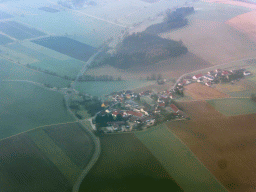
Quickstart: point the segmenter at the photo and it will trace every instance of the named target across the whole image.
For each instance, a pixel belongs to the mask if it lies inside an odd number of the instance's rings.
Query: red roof
[[[112,114],[116,116],[117,115],[120,113],[116,111],[112,113]]]
[[[172,110],[176,113],[180,110],[173,104],[170,105],[170,106]]]
[[[227,71],[223,71],[222,74],[222,75],[226,75],[231,74]]]
[[[158,106],[163,107],[165,107],[165,103],[159,103]]]
[[[199,78],[203,76],[203,74],[198,74],[194,76],[194,77],[198,79]]]
[[[127,114],[134,115],[132,116],[142,117],[144,115],[141,113],[132,111],[128,111]]]

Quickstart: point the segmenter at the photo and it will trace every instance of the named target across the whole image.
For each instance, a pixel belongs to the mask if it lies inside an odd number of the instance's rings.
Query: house
[[[221,73],[223,71],[220,69],[216,69],[215,72],[217,73]]]
[[[112,116],[116,117],[119,113],[120,114],[118,111],[114,111],[113,113],[112,111]]]
[[[178,113],[180,110],[173,104],[170,105],[170,106],[173,111],[173,112]]]
[[[230,75],[230,72],[225,70],[223,72],[222,70],[222,75],[225,76]]]
[[[207,86],[211,86],[211,82],[206,82],[205,85]]]
[[[205,75],[204,78],[210,81],[213,81],[214,79],[214,77],[210,75]]]
[[[127,111],[127,114],[132,116],[139,117],[139,118],[143,117],[143,114],[139,112],[131,111]]]
[[[161,107],[165,107],[166,104],[163,102],[162,103],[158,103],[158,106]]]
[[[201,74],[196,74],[198,75],[194,75],[193,78],[194,79],[196,80],[204,76]]]
[[[244,76],[247,76],[253,74],[249,71],[245,71],[243,72]]]

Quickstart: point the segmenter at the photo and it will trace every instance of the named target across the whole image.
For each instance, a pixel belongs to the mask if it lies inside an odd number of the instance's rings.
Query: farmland
[[[199,83],[194,83],[185,87],[185,89],[184,93],[187,94],[193,98],[193,99],[198,100],[210,99],[221,98],[225,98],[230,97],[230,96],[217,90],[207,86],[203,85]]]
[[[247,36],[226,24],[224,23],[233,17],[250,11],[251,10],[241,7],[232,7],[227,5],[209,4],[204,2],[200,2],[194,5],[196,10],[195,14],[188,17],[189,21],[189,26],[183,28],[178,30],[174,30],[168,33],[161,34],[162,37],[166,38],[170,38],[176,40],[182,40],[184,44],[188,49],[191,52],[200,57],[211,64],[216,65],[235,60],[237,60],[248,57],[256,57],[255,44]]]
[[[94,54],[96,50],[93,47],[75,40],[66,37],[56,36],[54,37],[49,37],[36,40],[33,40],[32,42],[48,48],[61,53],[69,56],[79,60],[86,61]]]
[[[256,184],[255,173],[256,168],[255,161],[255,139],[255,125],[256,121],[255,114],[229,117],[221,117],[221,113],[218,119],[212,118],[213,112],[205,113],[204,108],[200,111],[201,107],[197,107],[194,115],[198,115],[198,117],[194,118],[190,121],[177,121],[168,123],[168,127],[183,141],[221,183],[230,191],[255,191]],[[198,103],[196,104],[205,106],[205,103]],[[191,107],[196,106],[192,102]],[[188,108],[190,104],[186,104]]]
[[[256,103],[249,98],[229,98],[225,99],[212,100],[206,101],[213,106],[216,110],[223,114],[227,116],[241,115],[245,114],[249,114],[256,113]]]
[[[20,82],[1,82],[0,86],[1,98],[0,103],[1,107],[0,112],[0,122],[1,126],[0,133],[0,139],[14,135],[34,128],[40,126],[49,124],[69,122],[74,121],[73,117],[70,115],[64,107],[63,100],[63,96],[59,93],[43,89],[32,84]]]
[[[25,191],[32,192],[42,191],[57,192],[70,192],[77,178],[90,159],[93,152],[93,143],[84,130],[76,123],[71,123],[67,124],[63,124],[45,127],[37,129],[8,138],[0,141],[1,146],[0,158],[2,162],[0,166],[1,170],[0,174],[1,184],[1,190],[8,192],[16,191],[21,192]],[[80,160],[78,164],[76,159]]]
[[[151,152],[159,161],[165,169],[184,190],[189,192],[200,191],[226,191],[225,189],[208,170],[204,166],[196,157],[184,143],[178,138],[163,124],[156,127],[151,128],[144,132],[137,132],[136,135],[139,139]],[[184,121],[186,123],[188,122]]]
[[[85,178],[80,187],[80,191],[116,191],[141,191],[146,190],[150,191],[155,190],[163,190],[167,188],[172,191],[183,191],[175,182],[145,146],[138,140],[134,134],[126,134],[124,135],[105,135],[100,137],[102,149],[99,159],[89,173]]]

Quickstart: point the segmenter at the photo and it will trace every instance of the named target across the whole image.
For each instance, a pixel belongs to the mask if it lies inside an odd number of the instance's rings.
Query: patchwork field
[[[207,101],[207,102],[213,106],[216,110],[223,114],[227,116],[241,115],[245,114],[249,114],[256,113],[256,102],[253,101],[249,98],[228,98],[226,99],[211,100]]]
[[[192,84],[185,86],[184,94],[187,94],[193,98],[193,99],[198,100],[210,99],[219,98],[225,98],[230,97],[230,96],[215,89],[207,86],[200,83],[192,83]]]
[[[83,181],[80,187],[80,192],[99,191],[147,191],[158,190],[162,191],[168,189],[171,191],[183,191],[176,183],[146,147],[138,140],[134,134],[124,134],[122,135],[105,135],[100,138],[102,150],[99,159]]]
[[[256,188],[256,177],[255,173],[256,169],[255,159],[255,155],[254,151],[256,150],[255,139],[256,129],[256,118],[255,114],[249,115],[244,115],[232,117],[226,117],[215,119],[211,118],[212,113],[204,113],[204,111],[198,112],[198,117],[190,121],[177,121],[168,123],[168,127],[183,141],[221,183],[230,191],[244,191],[253,192]]]
[[[196,157],[184,143],[178,138],[163,124],[151,128],[144,132],[137,132],[136,135],[139,139],[151,152],[159,161],[163,166],[166,170],[185,191],[191,192],[198,191],[227,191],[216,179],[210,172]],[[187,122],[186,120],[182,122]]]
[[[55,37],[51,37],[43,38],[31,41],[33,42],[40,45],[56,51],[74,58],[77,59],[84,61],[87,61],[96,51],[97,50],[93,47],[75,40],[66,37],[56,36]]]
[[[15,191],[20,192],[37,192],[41,191],[56,192],[70,192],[77,178],[90,159],[93,152],[93,143],[85,131],[76,123],[69,123],[71,124],[56,125],[33,130],[29,132],[23,133],[7,139],[1,140],[0,143],[1,147],[0,156],[1,163],[0,168],[1,190],[7,192],[11,192]],[[79,164],[75,164],[78,162],[77,158],[80,158]]]

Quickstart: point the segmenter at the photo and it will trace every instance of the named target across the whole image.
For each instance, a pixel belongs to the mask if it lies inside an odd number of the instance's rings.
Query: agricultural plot
[[[2,82],[1,80],[0,85],[1,98],[0,103],[0,125],[1,123],[0,132],[0,139],[2,139],[34,128],[40,126],[52,124],[70,122],[74,121],[73,117],[69,114],[64,105],[63,99],[63,95],[59,93],[52,91],[47,90],[29,83],[23,82]]]
[[[54,87],[58,87],[60,88],[67,87],[70,83],[70,81],[64,79],[40,72],[32,70],[22,66],[18,65],[6,60],[0,59],[0,80],[26,80],[35,82],[43,84],[49,84]],[[2,84],[1,82],[0,85]]]
[[[217,119],[222,118],[225,116],[220,113],[211,105],[205,101],[190,101],[188,102],[180,102],[178,103],[178,107],[183,111],[193,120],[206,119],[204,118],[211,119]]]
[[[49,158],[47,158],[43,152],[39,150],[37,146],[29,136],[25,133],[0,141],[1,145],[0,157],[1,161],[0,167],[1,169],[0,174],[1,186],[1,190],[7,192],[25,192],[23,191],[32,192],[46,191],[53,192],[69,192],[72,190],[72,186],[68,180],[54,164]]]
[[[241,115],[245,114],[249,114],[256,113],[256,102],[253,101],[249,98],[228,98],[226,99],[211,100],[207,101],[207,102],[213,106],[216,110],[223,114],[227,116]]]
[[[0,35],[0,45],[5,45],[9,43],[13,42],[13,40],[1,34]]]
[[[151,152],[160,162],[166,170],[184,190],[189,192],[200,191],[227,191],[216,179],[207,168],[203,165],[183,142],[178,138],[163,124],[156,127],[149,129],[144,132],[137,132],[136,135],[140,140]],[[182,122],[187,122],[186,120]]]
[[[198,100],[212,99],[219,98],[225,98],[230,97],[230,96],[217,90],[207,86],[203,85],[199,83],[192,83],[192,84],[185,86],[184,94],[186,95],[187,94],[193,98],[193,99]]]
[[[255,191],[256,187],[255,170],[256,172],[255,155],[256,145],[255,147],[256,121],[255,114],[221,118],[217,119],[212,119],[206,114],[203,116],[199,115],[204,112],[200,112],[197,117],[198,121],[179,121],[168,123],[168,127],[186,144],[199,159],[226,188],[227,190],[232,192],[239,191],[247,191],[251,192]]]
[[[26,32],[21,29],[20,29],[8,24],[7,22],[1,22],[0,25],[0,31],[1,31],[6,34],[10,36],[19,40],[22,40],[31,38],[35,37],[31,34]]]
[[[8,19],[13,17],[13,16],[4,12],[0,11],[0,17],[1,21],[3,19]]]
[[[63,124],[47,126],[14,136],[0,141],[1,148],[0,155],[1,164],[0,167],[1,190],[7,192],[17,191],[18,192],[39,192],[43,191],[56,192],[71,192],[74,184],[84,168],[90,160],[91,156],[87,154],[93,153],[94,147],[93,143],[88,135],[78,123],[69,123],[67,124]]]
[[[83,192],[86,191],[90,192],[105,191],[150,191],[154,190],[163,191],[167,190],[176,192],[182,190],[175,182],[151,153],[136,137],[134,134],[121,134],[116,135],[103,135],[100,139],[102,148],[100,157],[83,181],[80,187],[79,191]]]
[[[82,127],[77,123],[67,123],[69,124],[64,124],[60,126],[58,125],[54,125],[50,127],[47,127],[43,129],[52,140],[54,140],[55,144],[62,148],[62,150],[68,155],[66,156],[72,157],[72,161],[81,169],[83,169],[85,165],[87,165],[89,161],[90,160],[94,150],[94,144],[92,140],[86,133]]]
[[[96,51],[97,50],[93,47],[75,40],[65,37],[58,36],[56,37],[49,37],[36,40],[33,40],[32,42],[56,51],[74,58],[77,59],[84,61],[87,61]]]

